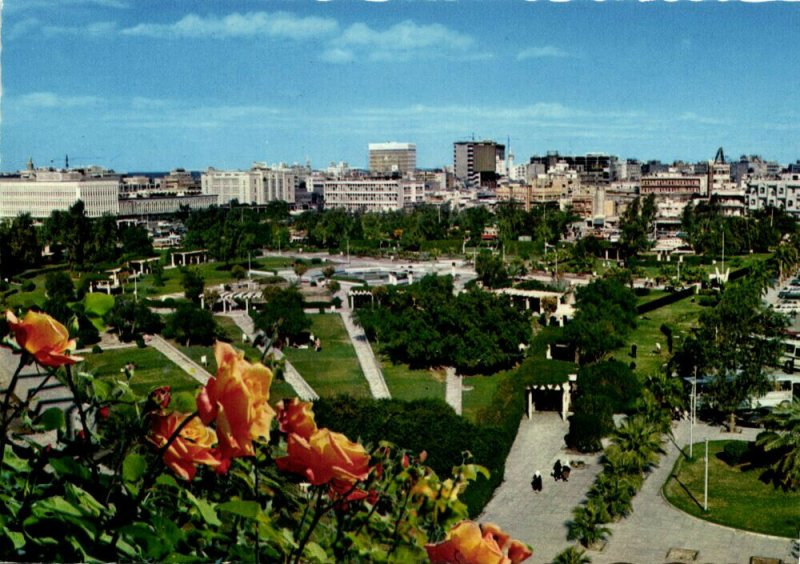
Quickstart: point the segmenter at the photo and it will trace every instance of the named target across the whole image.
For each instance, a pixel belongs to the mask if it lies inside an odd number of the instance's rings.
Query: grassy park
[[[384,377],[392,397],[406,401],[421,399],[439,399],[443,401],[445,397],[445,376],[443,371],[424,369],[413,369],[402,363],[395,364],[386,358],[381,358],[381,365]]]
[[[795,538],[800,527],[800,492],[785,492],[761,481],[762,468],[750,468],[746,465],[730,465],[720,456],[726,444],[734,441],[710,441],[709,446],[709,470],[708,513],[702,510],[704,486],[704,444],[698,443],[694,445],[695,460],[689,461],[680,456],[671,475],[663,488],[664,497],[674,506],[692,515],[715,523],[765,534]]]
[[[122,371],[126,364],[131,362],[135,364],[134,376],[131,380],[131,386],[137,393],[145,395],[155,388],[164,385],[171,385],[173,392],[196,389],[199,383],[175,365],[158,351],[150,347],[144,348],[129,348],[108,350],[101,353],[83,355],[85,359],[83,369],[101,378],[124,378]]]
[[[637,322],[637,327],[629,336],[625,345],[611,352],[610,356],[625,362],[632,361],[636,363],[636,370],[641,374],[645,375],[657,372],[670,356],[667,346],[666,338],[659,328],[665,324],[672,329],[675,349],[679,348],[683,339],[696,324],[703,307],[698,304],[695,296],[689,296],[679,301],[639,316]],[[629,355],[633,344],[637,344],[637,359],[632,359]],[[661,347],[660,353],[656,347],[657,342]]]
[[[314,314],[309,316],[312,321],[310,332],[321,341],[322,346],[319,352],[310,347],[306,349],[288,348],[283,350],[286,357],[315,391],[321,396],[331,396],[341,394],[351,395],[355,397],[370,397],[370,390],[361,370],[355,351],[339,315],[333,314]]]

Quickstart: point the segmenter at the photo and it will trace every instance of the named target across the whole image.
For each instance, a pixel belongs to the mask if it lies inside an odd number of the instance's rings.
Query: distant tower
[[[33,171],[34,169],[34,164],[32,160],[32,157],[29,157],[29,160],[27,164],[27,170],[29,171]]]
[[[68,170],[69,170],[69,160],[68,155],[69,154],[65,155],[65,169]]]

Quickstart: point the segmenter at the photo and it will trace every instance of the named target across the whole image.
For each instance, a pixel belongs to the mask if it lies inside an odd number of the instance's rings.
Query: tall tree
[[[751,280],[729,285],[722,294],[719,304],[701,315],[699,326],[694,335],[685,340],[682,352],[684,358],[683,371],[690,370],[693,362],[699,373],[708,375],[711,379],[709,392],[712,403],[719,411],[728,415],[730,431],[735,429],[735,412],[743,406],[748,405],[752,397],[767,392],[770,385],[768,374],[771,366],[776,366],[783,348],[782,342],[788,321],[785,316],[767,307],[762,303],[760,291]]]
[[[196,304],[200,303],[200,296],[202,296],[205,285],[205,280],[200,272],[197,268],[188,268],[184,267],[181,271],[181,282],[184,289],[184,296]]]
[[[654,195],[650,194],[644,198],[638,198],[631,202],[626,209],[620,222],[620,227],[623,249],[628,257],[634,257],[649,248],[652,243],[650,238],[656,211]]]
[[[790,405],[779,407],[761,421],[768,430],[759,435],[757,439],[757,445],[772,456],[775,460],[771,466],[773,482],[781,487],[794,490],[800,487],[800,402],[796,401]]]
[[[272,290],[264,296],[269,300],[263,310],[255,314],[254,319],[255,326],[271,336],[275,334],[282,339],[295,340],[311,326],[311,321],[304,311],[304,301],[302,295],[295,287],[279,290]]]

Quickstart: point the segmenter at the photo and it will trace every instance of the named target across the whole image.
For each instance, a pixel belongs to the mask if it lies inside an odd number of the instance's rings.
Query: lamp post
[[[690,401],[690,435],[689,456],[690,460],[693,456],[693,428],[695,423],[696,409],[696,397],[697,371],[695,366],[694,373],[692,384],[692,389]]]
[[[704,474],[704,501],[703,506],[704,512],[708,512],[708,439],[706,436],[705,443],[705,452],[704,461],[705,465]]]

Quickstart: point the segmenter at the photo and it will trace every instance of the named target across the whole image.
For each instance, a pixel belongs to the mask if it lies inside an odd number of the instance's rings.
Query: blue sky
[[[697,160],[712,158],[720,145],[730,156],[755,153],[787,163],[800,158],[800,4],[682,3],[619,3],[432,0],[375,2],[334,0],[329,2],[248,0],[4,0],[2,17],[2,170],[17,170],[32,156],[37,165],[62,164],[66,152],[74,165],[99,164],[123,171],[172,169],[247,168],[253,160],[303,162],[308,157],[316,168],[341,159],[365,168],[369,142],[416,142],[419,167],[452,165],[452,142],[473,137],[510,141],[517,163],[552,149],[571,154],[598,150],[624,157]]]

